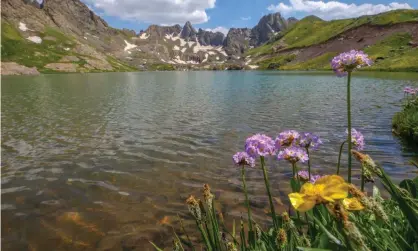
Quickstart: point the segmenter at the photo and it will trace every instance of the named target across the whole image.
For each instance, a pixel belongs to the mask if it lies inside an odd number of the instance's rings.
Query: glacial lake
[[[246,217],[239,169],[233,166],[231,155],[243,149],[245,138],[260,131],[274,137],[282,130],[291,129],[317,133],[325,141],[321,149],[311,154],[314,172],[322,174],[335,172],[339,145],[345,139],[346,117],[346,79],[337,77],[330,73],[279,72],[253,72],[157,72],[41,75],[36,77],[20,76],[2,77],[1,90],[1,186],[2,190],[1,211],[2,249],[10,250],[152,250],[149,240],[170,248],[172,237],[172,227],[179,229],[177,214],[182,217],[187,229],[193,224],[184,201],[190,193],[200,196],[203,183],[210,184],[218,202],[217,207],[230,227],[233,218],[238,223],[241,216]],[[418,159],[417,150],[394,136],[391,131],[391,118],[400,109],[404,85],[418,86],[418,73],[355,73],[352,85],[352,106],[353,126],[365,134],[366,151],[397,181],[416,175],[416,170],[408,161]],[[292,171],[290,165],[271,158],[268,160],[270,181],[278,212],[286,210],[288,203],[289,181]],[[268,206],[261,169],[257,167],[247,171],[248,187],[256,221],[263,225]],[[354,160],[354,181],[358,182],[359,164]],[[347,155],[343,155],[343,175],[345,172]]]

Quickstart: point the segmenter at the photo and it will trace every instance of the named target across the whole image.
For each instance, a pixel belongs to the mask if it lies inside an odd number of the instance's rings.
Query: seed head
[[[227,251],[237,251],[237,249],[234,243],[232,242],[228,242],[226,246],[227,246]]]
[[[365,171],[367,170],[367,171],[379,176],[380,177],[382,177],[382,172],[379,167],[378,167],[370,156],[366,154],[364,154],[355,150],[353,150],[351,151],[353,155],[362,165]]]
[[[186,201],[186,202],[188,206],[189,210],[194,217],[197,221],[199,223],[203,222],[202,221],[202,215],[201,210],[199,205],[199,201],[201,200],[196,200],[194,196],[192,195],[190,195]]]
[[[276,239],[276,245],[281,248],[284,248],[287,244],[287,235],[286,231],[282,228],[280,228],[277,234]]]
[[[344,225],[344,230],[347,236],[353,245],[355,249],[355,250],[362,251],[370,251],[370,250],[366,245],[363,236],[355,225],[351,222],[347,221]]]
[[[212,209],[212,205],[214,196],[211,192],[210,187],[208,184],[204,184],[203,189],[203,196],[206,204],[210,212]]]

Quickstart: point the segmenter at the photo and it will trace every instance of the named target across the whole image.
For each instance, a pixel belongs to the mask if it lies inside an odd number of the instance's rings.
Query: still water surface
[[[186,226],[191,222],[184,201],[190,192],[199,195],[203,183],[210,183],[220,203],[218,207],[228,222],[245,215],[239,172],[231,163],[231,155],[242,149],[246,137],[257,132],[263,132],[275,137],[280,130],[291,129],[314,132],[323,138],[324,144],[313,156],[313,167],[317,173],[334,172],[339,144],[344,138],[346,120],[345,79],[326,74],[259,72],[152,72],[140,73],[45,75],[34,77],[2,77],[1,137],[2,243],[3,250],[151,250],[149,239],[161,245],[169,245],[172,235],[170,226],[178,227],[177,214],[186,219]],[[416,152],[391,134],[391,117],[399,110],[404,85],[418,86],[418,74],[366,73],[356,75],[352,84],[353,126],[364,133],[367,145],[366,152],[374,157],[396,180],[413,176],[414,168],[407,163],[418,156]],[[271,159],[270,178],[279,211],[286,209],[290,165]],[[257,221],[263,222],[268,205],[261,171],[257,168],[247,172],[250,194]],[[355,163],[357,179],[359,166]]]

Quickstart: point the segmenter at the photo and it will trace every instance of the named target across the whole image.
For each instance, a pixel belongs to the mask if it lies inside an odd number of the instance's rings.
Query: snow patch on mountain
[[[225,51],[222,46],[217,47],[216,49],[218,52],[226,57],[228,56],[226,52]]]
[[[173,60],[175,63],[182,64],[199,64],[199,62],[193,61],[194,60],[186,61],[182,60],[181,61],[180,56],[177,55]]]
[[[129,50],[137,47],[137,45],[129,43],[128,41],[124,40],[124,41],[126,45],[124,49],[124,51],[128,51]]]
[[[173,48],[173,50],[179,51],[180,50],[180,46],[179,48],[176,44]]]
[[[26,39],[30,40],[32,42],[39,44],[43,43],[42,42],[42,39],[38,36],[31,36]]]
[[[207,62],[209,55],[207,52],[205,55],[205,59],[203,59],[201,63],[203,63]]]
[[[139,38],[144,40],[149,38],[150,35],[146,33],[142,33]]]
[[[212,50],[218,50],[217,48],[209,45],[210,46],[205,46],[201,45],[198,41],[195,46],[193,48],[193,52],[196,53],[200,51],[202,51],[206,52]],[[221,48],[222,50],[222,47]]]
[[[19,29],[23,31],[29,31],[27,30],[31,31],[32,30],[28,28],[25,23],[21,22],[19,22]]]
[[[178,35],[176,36],[175,37],[173,32],[172,34],[167,34],[163,37],[165,37],[165,39],[174,41],[174,42],[178,40],[180,41],[180,46],[182,47],[186,45],[188,43],[185,40]]]

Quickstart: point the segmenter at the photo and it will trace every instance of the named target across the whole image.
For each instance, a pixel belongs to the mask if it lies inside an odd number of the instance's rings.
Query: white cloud
[[[413,9],[410,5],[406,3],[393,2],[386,5],[382,4],[374,4],[366,3],[358,5],[354,3],[348,4],[336,1],[327,1],[329,2],[310,0],[289,0],[289,5],[282,2],[276,5],[271,5],[266,8],[270,11],[280,12],[284,14],[288,14],[298,12],[303,12],[303,13],[316,15],[324,19],[338,19],[356,17],[363,15],[371,15],[392,10],[399,9]]]
[[[223,33],[223,34],[227,35],[227,34],[229,30],[230,29],[221,26],[211,29],[209,28],[205,29],[206,31],[219,32]]]
[[[246,21],[250,20],[251,18],[251,16],[247,16],[249,17],[241,17],[241,20]]]
[[[169,24],[177,23],[182,24],[188,21],[195,24],[207,22],[210,19],[206,12],[207,9],[214,8],[216,0],[81,0],[88,4],[89,4],[97,10],[103,11],[106,15],[120,18],[126,20],[132,20],[149,23],[158,24],[164,23]]]

